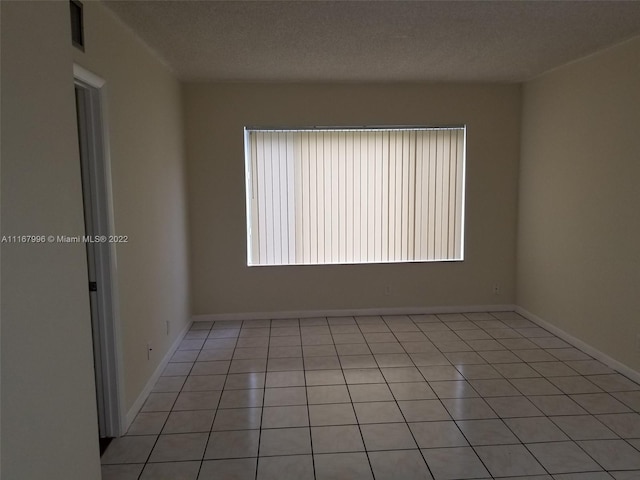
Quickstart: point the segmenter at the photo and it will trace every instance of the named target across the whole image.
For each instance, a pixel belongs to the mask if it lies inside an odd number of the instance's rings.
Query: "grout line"
[[[216,408],[210,429],[207,436],[207,440],[206,440],[196,478],[200,476],[200,472],[201,472],[204,461],[204,456],[205,458],[207,448],[211,437],[211,431],[213,427],[213,423],[215,422],[215,418],[217,415],[217,408]],[[197,356],[183,384],[182,390],[194,368],[200,354],[204,348],[215,323],[215,321],[211,326],[211,328],[207,331],[209,332],[204,340],[202,347],[201,347]],[[218,403],[219,405],[220,400],[219,398]],[[220,398],[222,394],[221,391]],[[169,415],[171,415],[171,411]],[[226,376],[225,381],[226,383]]]
[[[262,394],[261,411],[259,429],[258,439],[258,443],[256,455],[256,462],[255,479],[257,480],[258,476],[260,460],[260,450],[262,438],[263,423],[264,413],[264,403],[266,392],[267,380],[267,376],[269,357],[271,342],[272,325],[273,321],[272,319],[269,319],[267,348],[267,357],[265,361],[264,374],[264,380],[262,388]]]
[[[302,369],[304,381],[304,390],[306,402],[307,417],[308,421],[309,428],[310,450],[310,454],[312,462],[312,467],[314,479],[316,478],[315,457],[313,447],[312,428],[311,423],[309,402],[308,395],[306,375],[305,360],[303,349],[302,334],[302,327],[300,324],[300,319],[298,319],[299,328],[300,344],[300,349],[302,357]]]
[[[371,464],[371,460],[364,437],[361,424],[356,412],[355,407],[351,393],[343,368],[338,356],[338,360],[340,364],[340,370],[343,378],[345,382],[345,388],[349,397],[350,402],[362,443],[365,455],[373,478],[375,478],[375,473],[373,470],[373,465]],[[355,317],[351,317],[353,320],[356,327],[362,336],[365,343],[370,350],[365,338],[358,325]],[[331,331],[331,335],[333,339],[333,334]],[[336,353],[337,355],[337,348]]]
[[[209,445],[209,441],[211,438],[211,430],[213,427],[213,423],[215,419],[217,412],[217,408],[213,415],[213,419],[211,421],[211,426],[207,435],[207,440],[204,444],[204,448],[202,451],[202,457],[200,460],[200,464],[198,467],[198,472],[196,478],[200,477],[200,472],[204,463],[204,457],[207,452],[207,448]],[[180,390],[181,393],[183,388],[184,390],[184,386],[191,375],[195,366],[199,356],[207,342],[211,333],[211,328],[207,331],[209,332],[202,343],[202,346],[198,352],[192,366],[189,371]],[[168,420],[172,412],[169,412],[167,419]],[[178,393],[178,398],[180,395]],[[210,326],[213,328],[213,325]],[[217,402],[220,403],[220,400]],[[162,431],[159,433],[162,434]],[[164,426],[162,429],[164,430]],[[222,393],[219,394],[222,395]]]
[[[220,390],[220,395],[217,402],[216,406],[214,410],[214,417],[212,420],[211,427],[210,427],[200,463],[200,467],[198,471],[198,477],[199,475],[205,460],[204,458],[213,432],[213,426],[218,415],[219,407],[222,397],[226,383],[228,376],[231,363],[232,360],[229,360],[229,365],[227,368],[227,372],[225,375],[225,379],[222,390]],[[215,322],[212,325],[200,351],[201,352],[203,351],[207,341],[209,340],[211,335],[214,330]],[[237,337],[236,339],[231,357],[233,358],[233,354],[237,345]],[[226,338],[233,338],[231,337],[222,337],[219,339]],[[194,368],[197,361],[197,357],[194,363]],[[193,372],[193,366],[191,370]],[[198,358],[200,354],[199,352]]]
[[[160,438],[168,420],[171,415],[179,397],[189,376],[189,375],[195,364],[195,360],[189,369],[189,371],[186,376],[181,388],[172,404],[167,416],[160,431],[157,436],[153,446],[149,452],[149,454],[140,473],[138,478],[140,479],[145,470],[148,463],[155,448]],[[203,346],[206,341],[204,338],[203,344],[199,351],[202,351]],[[202,463],[202,458],[200,462],[200,466],[197,473],[199,473]],[[180,349],[178,344],[178,348],[174,354]],[[167,365],[172,362],[168,361]],[[162,374],[161,374],[159,378],[162,378]],[[192,329],[190,328],[189,332]],[[204,451],[203,454],[204,457]],[[196,359],[197,361],[197,356]],[[206,451],[206,446],[205,449]]]
[[[406,335],[412,333],[418,333],[425,336],[426,340],[420,340],[421,343],[427,342],[434,346],[434,353],[438,352],[446,358],[449,365],[459,371],[462,376],[464,381],[475,391],[471,382],[480,382],[488,380],[505,380],[518,391],[519,395],[511,394],[505,394],[498,397],[492,396],[480,395],[474,398],[481,400],[487,405],[489,409],[495,413],[495,410],[487,400],[493,398],[521,397],[527,400],[537,407],[530,399],[537,397],[563,397],[577,404],[575,398],[584,395],[606,395],[609,399],[614,399],[629,408],[630,412],[610,412],[608,409],[602,412],[592,413],[584,407],[587,412],[572,413],[568,415],[564,414],[559,416],[568,416],[587,415],[599,421],[596,416],[602,414],[633,414],[637,415],[640,412],[619,399],[614,395],[618,392],[603,388],[591,381],[595,377],[599,375],[609,375],[618,373],[614,369],[612,373],[587,373],[592,370],[587,370],[584,374],[573,370],[568,362],[577,362],[581,361],[590,362],[595,361],[600,362],[585,354],[586,359],[580,355],[574,355],[579,360],[571,360],[572,354],[569,350],[580,352],[582,351],[574,347],[565,345],[555,346],[553,341],[537,340],[548,338],[557,339],[557,336],[538,326],[528,320],[524,319],[523,320],[507,318],[501,320],[492,314],[488,314],[495,320],[483,319],[472,320],[467,316],[461,316],[466,320],[457,320],[461,317],[448,315],[433,316],[437,320],[424,322],[416,322],[412,316],[402,315],[402,317],[406,317],[408,321],[403,318],[400,322],[396,322],[391,319],[391,324],[380,315],[373,316],[379,318],[379,321],[363,323],[362,325],[358,323],[356,317],[343,317],[350,318],[360,335],[362,335],[363,344],[370,353],[364,354],[373,358],[377,367],[371,368],[380,372],[383,376],[384,383],[372,383],[379,385],[385,385],[387,389],[391,392],[394,403],[399,410],[404,420],[404,424],[409,429],[410,433],[430,472],[431,468],[427,463],[422,450],[419,446],[415,436],[411,429],[404,413],[400,407],[399,402],[390,387],[390,383],[382,372],[383,369],[402,368],[406,368],[417,369],[423,381],[411,380],[399,383],[410,383],[423,382],[432,389],[432,383],[437,383],[437,380],[432,381],[428,381],[418,365],[407,349],[412,342],[399,339]],[[205,455],[213,433],[213,425],[219,413],[222,396],[225,392],[236,390],[234,389],[226,390],[232,365],[237,348],[262,348],[260,347],[238,347],[243,329],[245,321],[234,322],[230,325],[224,325],[226,321],[219,322],[212,322],[208,329],[190,329],[187,334],[192,331],[204,331],[208,332],[206,337],[202,339],[196,338],[188,338],[182,339],[191,341],[198,340],[202,340],[202,344],[199,349],[187,350],[183,351],[198,351],[194,361],[190,362],[172,362],[169,360],[168,364],[173,363],[191,363],[189,370],[186,375],[177,375],[185,377],[180,388],[175,397],[160,430],[148,455],[146,460],[142,465],[142,469],[138,477],[142,475],[157,444],[161,437],[170,417],[174,411],[175,406],[186,385],[190,378],[198,377],[192,374],[199,359],[200,355],[205,348],[206,342],[211,339],[210,337],[216,329],[216,323],[234,329],[238,329],[237,335],[230,337],[220,337],[219,340],[226,339],[235,338],[235,342],[226,370],[225,378],[216,404],[214,418],[211,425],[202,458],[201,457],[198,474],[202,468]],[[437,344],[447,342],[450,340],[441,341],[435,340],[439,343],[434,343],[429,334],[431,333],[433,337],[437,337],[439,332],[448,332],[452,333],[459,338],[463,345],[467,345],[471,349],[468,353],[480,356],[485,363],[480,364],[494,369],[501,376],[487,379],[479,378],[467,378],[460,367],[467,364],[455,363],[448,357],[457,353],[466,353],[468,352],[442,352]],[[538,376],[534,377],[513,377],[507,378],[496,366],[500,364],[486,360],[482,354],[494,351],[492,350],[477,350],[486,344],[481,343],[486,341],[492,341],[497,342],[502,346],[503,350],[495,350],[496,352],[507,352],[518,357],[518,361],[511,363],[528,367],[533,368]],[[377,342],[369,343],[365,335],[372,333],[391,333],[396,340],[391,343],[397,343],[404,353],[398,353],[395,355],[404,355],[408,356],[411,362],[412,366],[396,366],[382,367],[379,360],[376,356],[388,355],[384,353],[373,353],[371,346]],[[347,382],[345,372],[354,369],[344,369],[342,362],[342,357],[349,357],[349,355],[340,355],[337,348],[342,344],[336,344],[334,335],[341,335],[349,333],[340,332],[341,328],[336,328],[339,333],[334,333],[331,327],[339,327],[345,325],[352,325],[352,323],[339,321],[332,326],[325,316],[324,321],[328,329],[331,340],[334,353],[331,357],[335,354],[340,366],[339,367],[349,398],[352,410],[356,418],[356,422],[364,448],[365,453],[369,462],[369,466],[373,475],[373,467],[364,439],[362,429],[362,425],[358,419],[355,410],[355,404],[360,402],[354,402],[351,393],[350,386]],[[261,416],[260,421],[258,443],[258,451],[256,455],[256,470],[255,475],[257,480],[258,472],[258,464],[260,456],[260,445],[263,427],[262,423],[264,415],[266,390],[266,379],[268,372],[269,356],[271,349],[271,341],[273,330],[273,320],[268,320],[267,351],[265,362],[264,372],[241,372],[242,374],[249,375],[262,373],[264,380],[262,391]],[[309,422],[309,431],[311,450],[312,463],[315,477],[315,459],[313,449],[313,442],[311,430],[310,406],[309,401],[307,379],[306,358],[304,354],[303,335],[303,325],[301,325],[300,319],[296,319],[297,322],[298,336],[300,340],[300,350],[302,366],[302,373],[304,377],[304,384],[307,415]],[[561,392],[549,394],[531,394],[527,395],[523,393],[522,388],[526,386],[522,384],[520,388],[513,382],[516,380],[532,380],[537,379],[544,380],[554,385]],[[564,385],[564,388],[560,388],[554,380],[564,378],[580,378],[594,385],[599,391],[594,392],[572,393],[565,393],[571,390],[570,386]],[[498,415],[493,419],[497,419],[513,434],[514,434],[519,443],[497,444],[492,444],[488,446],[523,445],[527,451],[546,471],[546,469],[532,452],[527,447],[528,444],[539,444],[560,443],[547,441],[531,442],[525,443],[516,435],[514,430],[509,426],[503,417]],[[532,349],[552,355],[555,359],[548,359],[536,360],[536,357],[530,357],[534,361],[525,361],[523,356],[517,353],[519,352]],[[474,329],[489,335],[492,339],[481,339],[478,341],[470,339],[466,342],[458,333]],[[477,452],[477,448],[484,445],[471,445],[467,437],[461,429],[459,423],[464,421],[475,420],[473,419],[462,419],[456,420],[452,418],[451,419],[467,442],[472,450],[486,469],[486,466],[480,457]],[[509,329],[519,336],[518,337],[498,338],[495,337],[496,333],[490,330]],[[375,328],[373,332],[363,332],[362,327],[366,325],[384,325],[388,332],[376,332]],[[569,442],[578,446],[588,457],[593,458],[593,461],[602,468],[602,466],[577,442],[580,440],[574,440],[570,438],[566,440],[562,440],[562,442]],[[553,417],[559,415],[548,415],[541,411],[539,416],[533,417],[512,416],[507,418],[545,418],[551,421]],[[460,322],[468,322],[473,325],[472,328],[466,329],[459,328],[454,330],[454,324]],[[621,438],[618,434],[614,432],[616,436],[615,440],[622,440],[627,445],[636,450],[640,451],[638,447],[631,444],[629,439]],[[410,325],[418,328],[419,332],[412,332],[403,328],[404,325]],[[567,352],[561,355],[566,359],[559,358],[554,354],[554,350],[558,350],[557,354],[561,354],[559,350],[566,350]],[[436,400],[448,411],[444,405],[443,399],[436,393]],[[540,372],[545,369],[543,368],[539,371],[536,367],[549,367],[546,375]],[[554,370],[555,365],[562,368],[567,367],[571,371]],[[430,329],[425,326],[430,324],[443,326],[438,328]],[[535,328],[535,331],[527,332],[522,332],[528,328]],[[494,322],[500,322],[504,326],[499,328]],[[250,358],[244,359],[237,359],[240,360],[259,360]],[[175,393],[173,392],[150,392],[153,393]],[[311,371],[322,371],[328,369],[320,369],[318,370],[308,370]],[[530,346],[522,341],[527,341],[532,344]],[[219,391],[217,390],[201,390],[206,392],[213,391]],[[542,332],[546,332],[550,335],[541,335]],[[413,352],[417,355],[426,352]],[[531,333],[532,335],[526,337],[526,333]],[[237,431],[238,429],[233,430],[222,430],[225,431]],[[437,447],[440,448],[455,448],[453,447]],[[383,451],[398,451],[396,450],[380,450]],[[240,430],[255,430],[253,429],[239,429]],[[367,385],[358,383],[353,385]],[[246,386],[240,390],[247,390]],[[296,357],[282,357],[285,358],[298,358]],[[327,370],[336,370],[334,367]],[[186,411],[199,411],[197,410],[183,410]],[[153,412],[139,412],[142,413],[155,413]],[[349,452],[335,452],[338,453],[351,453]],[[273,387],[276,388],[288,388],[286,387]],[[288,427],[275,427],[278,428],[290,428]],[[375,401],[365,403],[377,403]],[[443,383],[449,380],[442,380]],[[164,462],[153,462],[156,463],[166,463]],[[482,323],[484,322],[492,322],[494,323]],[[181,350],[176,350],[175,354]],[[160,374],[160,379],[164,376]],[[240,409],[246,407],[236,407]],[[181,432],[187,434],[191,432]],[[534,355],[533,350],[530,354]],[[558,371],[562,374],[557,375]],[[245,458],[254,458],[252,457],[242,457]],[[171,463],[180,463],[178,462],[168,462]],[[526,325],[522,322],[528,322]],[[441,368],[446,365],[440,365]],[[211,375],[220,375],[217,373]],[[132,437],[137,435],[128,435]],[[603,468],[604,472],[608,471]],[[378,400],[381,402],[386,400]],[[562,432],[562,428],[558,427]],[[253,338],[251,336],[246,338]],[[428,423],[429,421],[423,422]]]
[[[385,384],[390,391],[395,404],[401,414],[419,453],[423,460],[426,467],[432,478],[436,478],[436,476],[425,458],[424,453],[417,440],[413,431],[410,426],[405,414],[400,407],[399,402],[390,387],[385,376]],[[400,344],[402,348],[409,357],[412,362],[431,390],[433,390],[421,371],[419,369],[402,344],[401,342]],[[395,337],[395,333],[390,328],[384,319],[382,320]],[[443,408],[446,409],[438,397],[434,392],[438,401]],[[411,321],[415,326],[415,322],[411,318]],[[422,330],[420,330],[423,334]]]

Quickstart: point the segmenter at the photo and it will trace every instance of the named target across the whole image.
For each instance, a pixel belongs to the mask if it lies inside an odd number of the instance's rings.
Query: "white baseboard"
[[[436,307],[406,307],[351,309],[317,310],[283,311],[269,312],[249,312],[218,314],[192,315],[193,322],[206,321],[218,321],[264,319],[309,318],[320,317],[358,316],[377,315],[400,315],[423,314],[514,311],[545,329],[613,369],[624,375],[635,382],[640,383],[640,373],[600,351],[590,345],[561,329],[519,306],[511,304],[493,305],[442,306]]]
[[[126,422],[124,432],[126,432],[136,417],[153,388],[155,384],[167,365],[188,331],[189,331],[192,322],[188,322],[184,328],[177,336],[165,355],[139,395],[126,415],[125,422]]]
[[[515,306],[515,311],[524,317],[557,336],[577,348],[637,383],[640,383],[640,373],[632,369],[626,365],[618,361],[572,335],[519,306]]]
[[[464,312],[468,313],[477,312],[506,311],[513,311],[516,307],[511,304],[502,304],[498,305],[479,305],[457,306],[423,307],[402,307],[380,308],[356,309],[314,310],[288,311],[266,312],[248,312],[238,313],[193,315],[191,320],[196,321],[250,320],[257,319],[275,319],[298,318],[329,317],[352,316],[385,315],[398,315],[450,313],[457,313]]]

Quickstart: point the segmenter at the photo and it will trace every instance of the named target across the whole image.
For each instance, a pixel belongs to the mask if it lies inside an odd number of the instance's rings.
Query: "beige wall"
[[[520,109],[520,87],[515,85],[475,86],[457,85],[317,85],[187,83],[184,88],[189,190],[192,304],[193,314],[359,308],[454,306],[512,303],[515,299],[515,242]],[[447,263],[323,266],[246,267],[246,242],[243,126],[376,125],[441,125],[468,124],[466,237],[465,262]],[[501,284],[502,295],[493,295],[493,283]],[[391,295],[384,294],[386,284],[391,287]]]
[[[177,336],[185,327],[189,319],[189,287],[187,267],[186,209],[181,98],[180,84],[173,75],[130,30],[125,27],[108,9],[98,2],[84,2],[86,51],[74,50],[74,60],[80,65],[106,80],[108,125],[114,205],[115,233],[129,236],[129,243],[117,245],[117,276],[124,361],[125,409],[129,410]],[[151,358],[147,359],[146,344],[150,341],[153,347]],[[170,321],[170,335],[166,334],[166,321]]]
[[[533,313],[636,370],[640,370],[640,353],[637,349],[636,335],[640,334],[640,134],[640,37],[628,42],[554,71],[526,84],[524,90],[518,245],[518,304]]]
[[[100,478],[99,455],[85,253],[77,244],[6,244],[2,245],[2,300],[1,305],[2,327],[1,363],[2,373],[2,462],[0,476],[7,480],[92,480]],[[68,3],[62,2],[3,2],[1,6],[2,65],[1,224],[2,235],[41,234],[83,234],[82,201],[75,117]]]

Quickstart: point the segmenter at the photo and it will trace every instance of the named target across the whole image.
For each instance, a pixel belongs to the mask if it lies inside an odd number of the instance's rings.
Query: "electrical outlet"
[[[636,350],[639,354],[640,352],[640,334],[639,332],[636,336]]]
[[[500,285],[499,283],[495,283],[493,286],[493,294],[495,295],[499,295],[501,292]]]
[[[387,295],[387,296],[391,294],[391,287],[390,285],[386,285],[385,288],[385,295]]]
[[[168,319],[166,322],[166,335],[168,336],[170,333],[170,322]]]
[[[151,353],[153,349],[152,347],[152,343],[150,341],[146,343],[147,355],[147,359],[150,360]]]

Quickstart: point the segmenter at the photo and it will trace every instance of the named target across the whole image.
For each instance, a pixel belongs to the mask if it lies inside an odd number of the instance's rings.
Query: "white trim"
[[[102,387],[106,401],[104,407],[104,435],[111,437],[121,436],[125,431],[123,414],[124,408],[124,396],[123,359],[117,277],[116,243],[98,243],[94,245],[97,265],[96,279],[103,301],[99,305],[99,315],[103,320],[100,326],[100,350],[104,360],[101,364],[103,383]],[[115,232],[111,169],[107,114],[106,81],[97,75],[74,63],[73,67],[74,83],[88,92],[90,104],[89,113],[94,135],[93,139],[94,157],[90,162],[93,166],[88,177],[95,197],[92,215],[97,233],[109,235]]]
[[[284,311],[272,312],[249,312],[218,314],[201,314],[192,316],[193,322],[263,319],[305,318],[322,317],[381,315],[407,315],[449,313],[496,312],[503,311],[514,311],[606,365],[637,383],[640,383],[640,372],[636,371],[570,334],[517,305],[509,304],[495,305],[442,306],[438,307],[407,307],[385,308],[354,309],[318,310]]]
[[[519,306],[515,306],[515,311],[527,319],[552,333],[573,346],[622,374],[637,383],[640,383],[640,372],[634,370],[626,365],[611,357],[567,332]]]
[[[73,74],[75,79],[79,79],[93,87],[100,89],[105,85],[106,81],[100,77],[81,66],[74,63],[73,66]]]
[[[182,331],[178,335],[172,344],[156,369],[152,375],[126,415],[124,432],[126,432],[144,404],[152,390],[154,386],[182,341],[193,323],[189,321]]]
[[[466,125],[450,127],[326,127],[279,129],[245,128],[245,197],[247,221],[247,263],[249,267],[316,265],[384,264],[463,261],[465,202],[464,190],[465,174]],[[442,166],[445,175],[433,175],[433,171],[439,172]],[[426,221],[435,216],[436,222]]]
[[[245,164],[245,193],[246,227],[247,265],[250,266],[253,264],[252,255],[252,235],[253,233],[251,228],[252,210],[252,201],[253,195],[249,195],[249,192],[253,192],[252,188],[253,182],[251,163],[249,149],[249,132],[246,127],[244,130],[244,142]]]
[[[465,233],[466,235],[465,223],[467,208],[466,201],[467,197],[466,192],[467,186],[466,182],[467,170],[467,141],[468,125],[464,123],[463,130],[463,139],[462,180],[461,200],[462,204],[460,224],[461,226],[461,241],[460,252],[461,256],[460,260],[464,262],[465,256]]]
[[[315,310],[288,311],[270,312],[251,312],[216,314],[208,314],[192,315],[193,322],[204,321],[267,319],[301,318],[324,317],[355,316],[378,315],[409,315],[447,313],[474,312],[513,311],[516,307],[511,304],[501,304],[499,305],[479,305],[457,306],[422,307],[401,307],[357,309]]]

